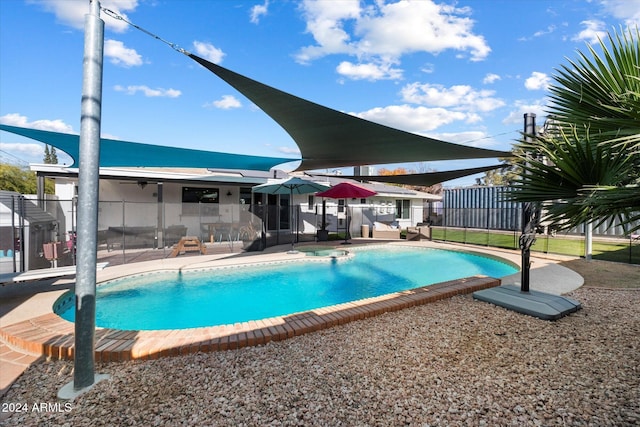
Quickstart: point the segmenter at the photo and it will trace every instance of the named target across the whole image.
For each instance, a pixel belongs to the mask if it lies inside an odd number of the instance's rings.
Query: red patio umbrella
[[[350,182],[342,182],[323,192],[316,193],[316,196],[332,198],[336,199],[363,198],[367,198],[377,194],[376,192]],[[345,240],[345,244],[347,243],[349,236],[349,223],[348,208],[345,201],[345,207],[347,215],[346,221]]]
[[[342,182],[327,190],[317,193],[316,196],[334,198],[334,199],[349,198],[367,198],[377,194],[377,192],[368,189],[353,183],[347,182]]]

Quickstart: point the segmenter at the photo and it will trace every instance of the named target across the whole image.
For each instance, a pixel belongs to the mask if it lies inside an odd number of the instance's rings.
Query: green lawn
[[[518,243],[519,233],[509,232],[456,229],[432,227],[432,236],[433,240],[440,240],[513,249],[518,249]],[[593,240],[593,258],[601,260],[640,264],[640,242],[636,242],[630,246],[628,241],[620,240],[616,241],[602,240]],[[536,242],[532,247],[532,251],[578,256],[584,256],[584,239],[579,237],[539,235]]]

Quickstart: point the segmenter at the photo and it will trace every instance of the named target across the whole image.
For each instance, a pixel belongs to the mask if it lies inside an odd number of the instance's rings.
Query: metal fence
[[[348,230],[348,237],[362,237],[365,224],[368,236],[376,221],[399,226],[422,221],[423,210],[410,208],[398,214],[395,205],[364,205],[346,206],[336,203],[288,206],[236,204],[104,201],[99,203],[97,247],[98,262],[109,262],[111,265],[157,259],[180,255],[182,251],[175,252],[184,237],[195,237],[208,254],[263,250],[269,246],[314,241],[319,237],[318,231],[324,229],[330,238],[343,238]],[[75,264],[77,200],[59,200],[54,198],[43,200],[29,199],[23,196],[11,196],[12,200],[5,200],[3,204],[0,246],[0,273],[15,272]]]
[[[519,249],[519,239],[521,232],[522,211],[519,206],[501,209],[489,208],[442,208],[436,220],[431,222],[431,235],[434,240],[499,247],[510,249]],[[625,234],[625,230],[616,221],[610,226],[604,225],[594,228],[593,239],[593,259],[640,264],[640,234]],[[579,257],[585,254],[584,227],[577,227],[564,232],[555,231],[543,223],[538,228],[536,241],[531,250],[539,252],[561,254]]]
[[[163,258],[181,255],[180,240],[186,237],[195,237],[207,254],[258,251],[271,246],[328,239],[371,237],[400,238],[400,231],[417,224],[430,224],[432,238],[436,240],[518,249],[521,221],[520,207],[471,209],[449,208],[430,210],[410,206],[402,210],[390,204],[355,204],[346,206],[338,203],[304,204],[289,206],[237,204],[128,202],[99,202],[98,235],[98,261],[118,264]],[[0,272],[4,273],[75,264],[76,200],[36,200],[13,196],[2,200],[0,216]],[[596,228],[594,235],[594,258],[640,264],[640,238],[636,235],[599,235]],[[580,256],[584,254],[584,237],[578,230],[562,233],[555,233],[542,225],[532,251]],[[390,225],[396,232],[375,235],[376,224]]]

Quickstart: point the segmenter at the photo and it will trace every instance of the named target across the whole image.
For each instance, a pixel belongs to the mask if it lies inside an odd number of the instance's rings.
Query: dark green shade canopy
[[[450,143],[403,131],[369,121],[322,106],[263,84],[210,62],[190,53],[191,58],[225,81],[253,102],[280,125],[295,141],[302,153],[302,162],[298,170],[328,169],[349,166],[460,159],[512,157],[510,152],[489,150]]]
[[[264,171],[268,171],[276,165],[297,160],[288,158],[276,158],[233,154],[155,145],[100,138],[100,167],[173,167],[227,169],[240,169]],[[0,129],[45,143],[63,151],[73,158],[74,164],[70,167],[78,167],[79,155],[79,135],[70,134],[4,125],[0,125]]]
[[[504,163],[499,165],[487,166],[465,169],[437,172],[409,174],[393,175],[363,176],[349,176],[341,175],[340,178],[359,180],[379,182],[394,184],[400,184],[420,186],[429,186],[443,182],[479,173],[485,172],[489,170],[505,167]]]

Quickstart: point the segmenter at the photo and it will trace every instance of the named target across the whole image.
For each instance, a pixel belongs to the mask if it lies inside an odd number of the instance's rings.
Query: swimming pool
[[[349,256],[313,256],[312,260],[226,268],[181,272],[163,272],[128,277],[99,285],[96,295],[96,326],[124,330],[145,330],[182,329],[235,323],[280,316],[391,293],[470,276],[481,275],[499,278],[517,272],[517,267],[507,262],[471,253],[425,248],[394,246],[349,249]],[[53,310],[64,319],[74,322],[73,292],[62,296],[56,303]]]

